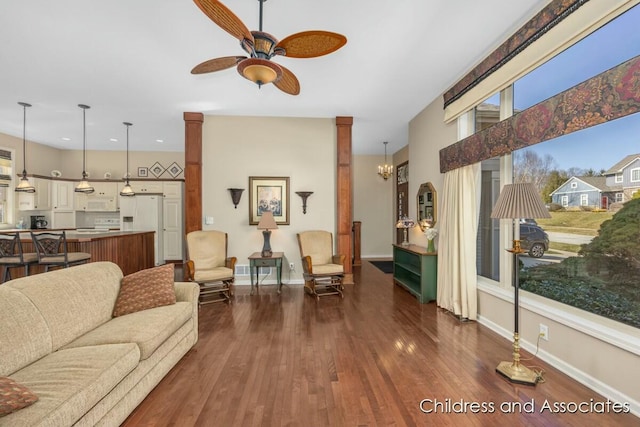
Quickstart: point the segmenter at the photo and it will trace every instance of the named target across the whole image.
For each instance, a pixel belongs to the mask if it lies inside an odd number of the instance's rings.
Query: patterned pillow
[[[15,382],[13,379],[5,377],[0,377],[0,417],[4,416],[33,404],[39,398],[27,388]]]
[[[171,263],[143,270],[127,275],[122,279],[119,294],[114,307],[113,317],[116,317],[156,307],[175,304],[176,300],[174,288],[174,264]]]

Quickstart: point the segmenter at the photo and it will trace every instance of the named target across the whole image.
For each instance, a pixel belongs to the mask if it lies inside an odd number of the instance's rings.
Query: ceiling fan
[[[293,34],[279,41],[270,34],[262,31],[263,0],[259,0],[260,8],[259,31],[249,31],[240,19],[224,5],[216,0],[194,0],[197,6],[215,23],[234,37],[240,40],[240,46],[250,56],[231,56],[216,58],[200,63],[191,70],[191,74],[203,74],[222,70],[235,66],[240,74],[260,86],[271,83],[284,92],[293,95],[298,95],[300,91],[300,85],[294,74],[286,68],[271,61],[272,56],[280,55],[295,58],[310,58],[322,56],[334,52],[346,44],[346,37],[340,34],[321,30],[305,31]]]

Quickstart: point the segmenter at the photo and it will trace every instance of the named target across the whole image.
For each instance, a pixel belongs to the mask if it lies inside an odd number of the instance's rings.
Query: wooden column
[[[202,126],[204,118],[202,113],[185,112],[183,116],[185,123],[185,168],[184,172],[185,182],[185,234],[194,231],[202,229]]]
[[[353,117],[336,117],[337,137],[337,253],[345,255],[344,273],[345,272],[344,284],[353,284],[352,253],[353,255],[352,233],[351,229],[352,225],[353,208],[352,179],[352,133]]]
[[[354,244],[353,265],[356,266],[361,266],[361,221],[353,221],[353,236]]]

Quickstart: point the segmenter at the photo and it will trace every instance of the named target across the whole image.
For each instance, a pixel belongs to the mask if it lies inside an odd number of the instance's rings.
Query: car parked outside
[[[520,226],[520,234],[521,248],[526,251],[531,257],[538,258],[542,257],[549,247],[549,241],[548,234],[539,226],[531,224],[521,223]]]

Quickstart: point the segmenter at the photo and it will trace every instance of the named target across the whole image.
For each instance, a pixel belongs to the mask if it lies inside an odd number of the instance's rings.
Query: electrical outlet
[[[546,341],[550,340],[549,339],[549,331],[548,326],[547,326],[543,324],[539,324],[539,334],[542,339]]]
[[[295,265],[292,261],[290,264],[289,262],[289,267],[290,271],[295,271]]]

